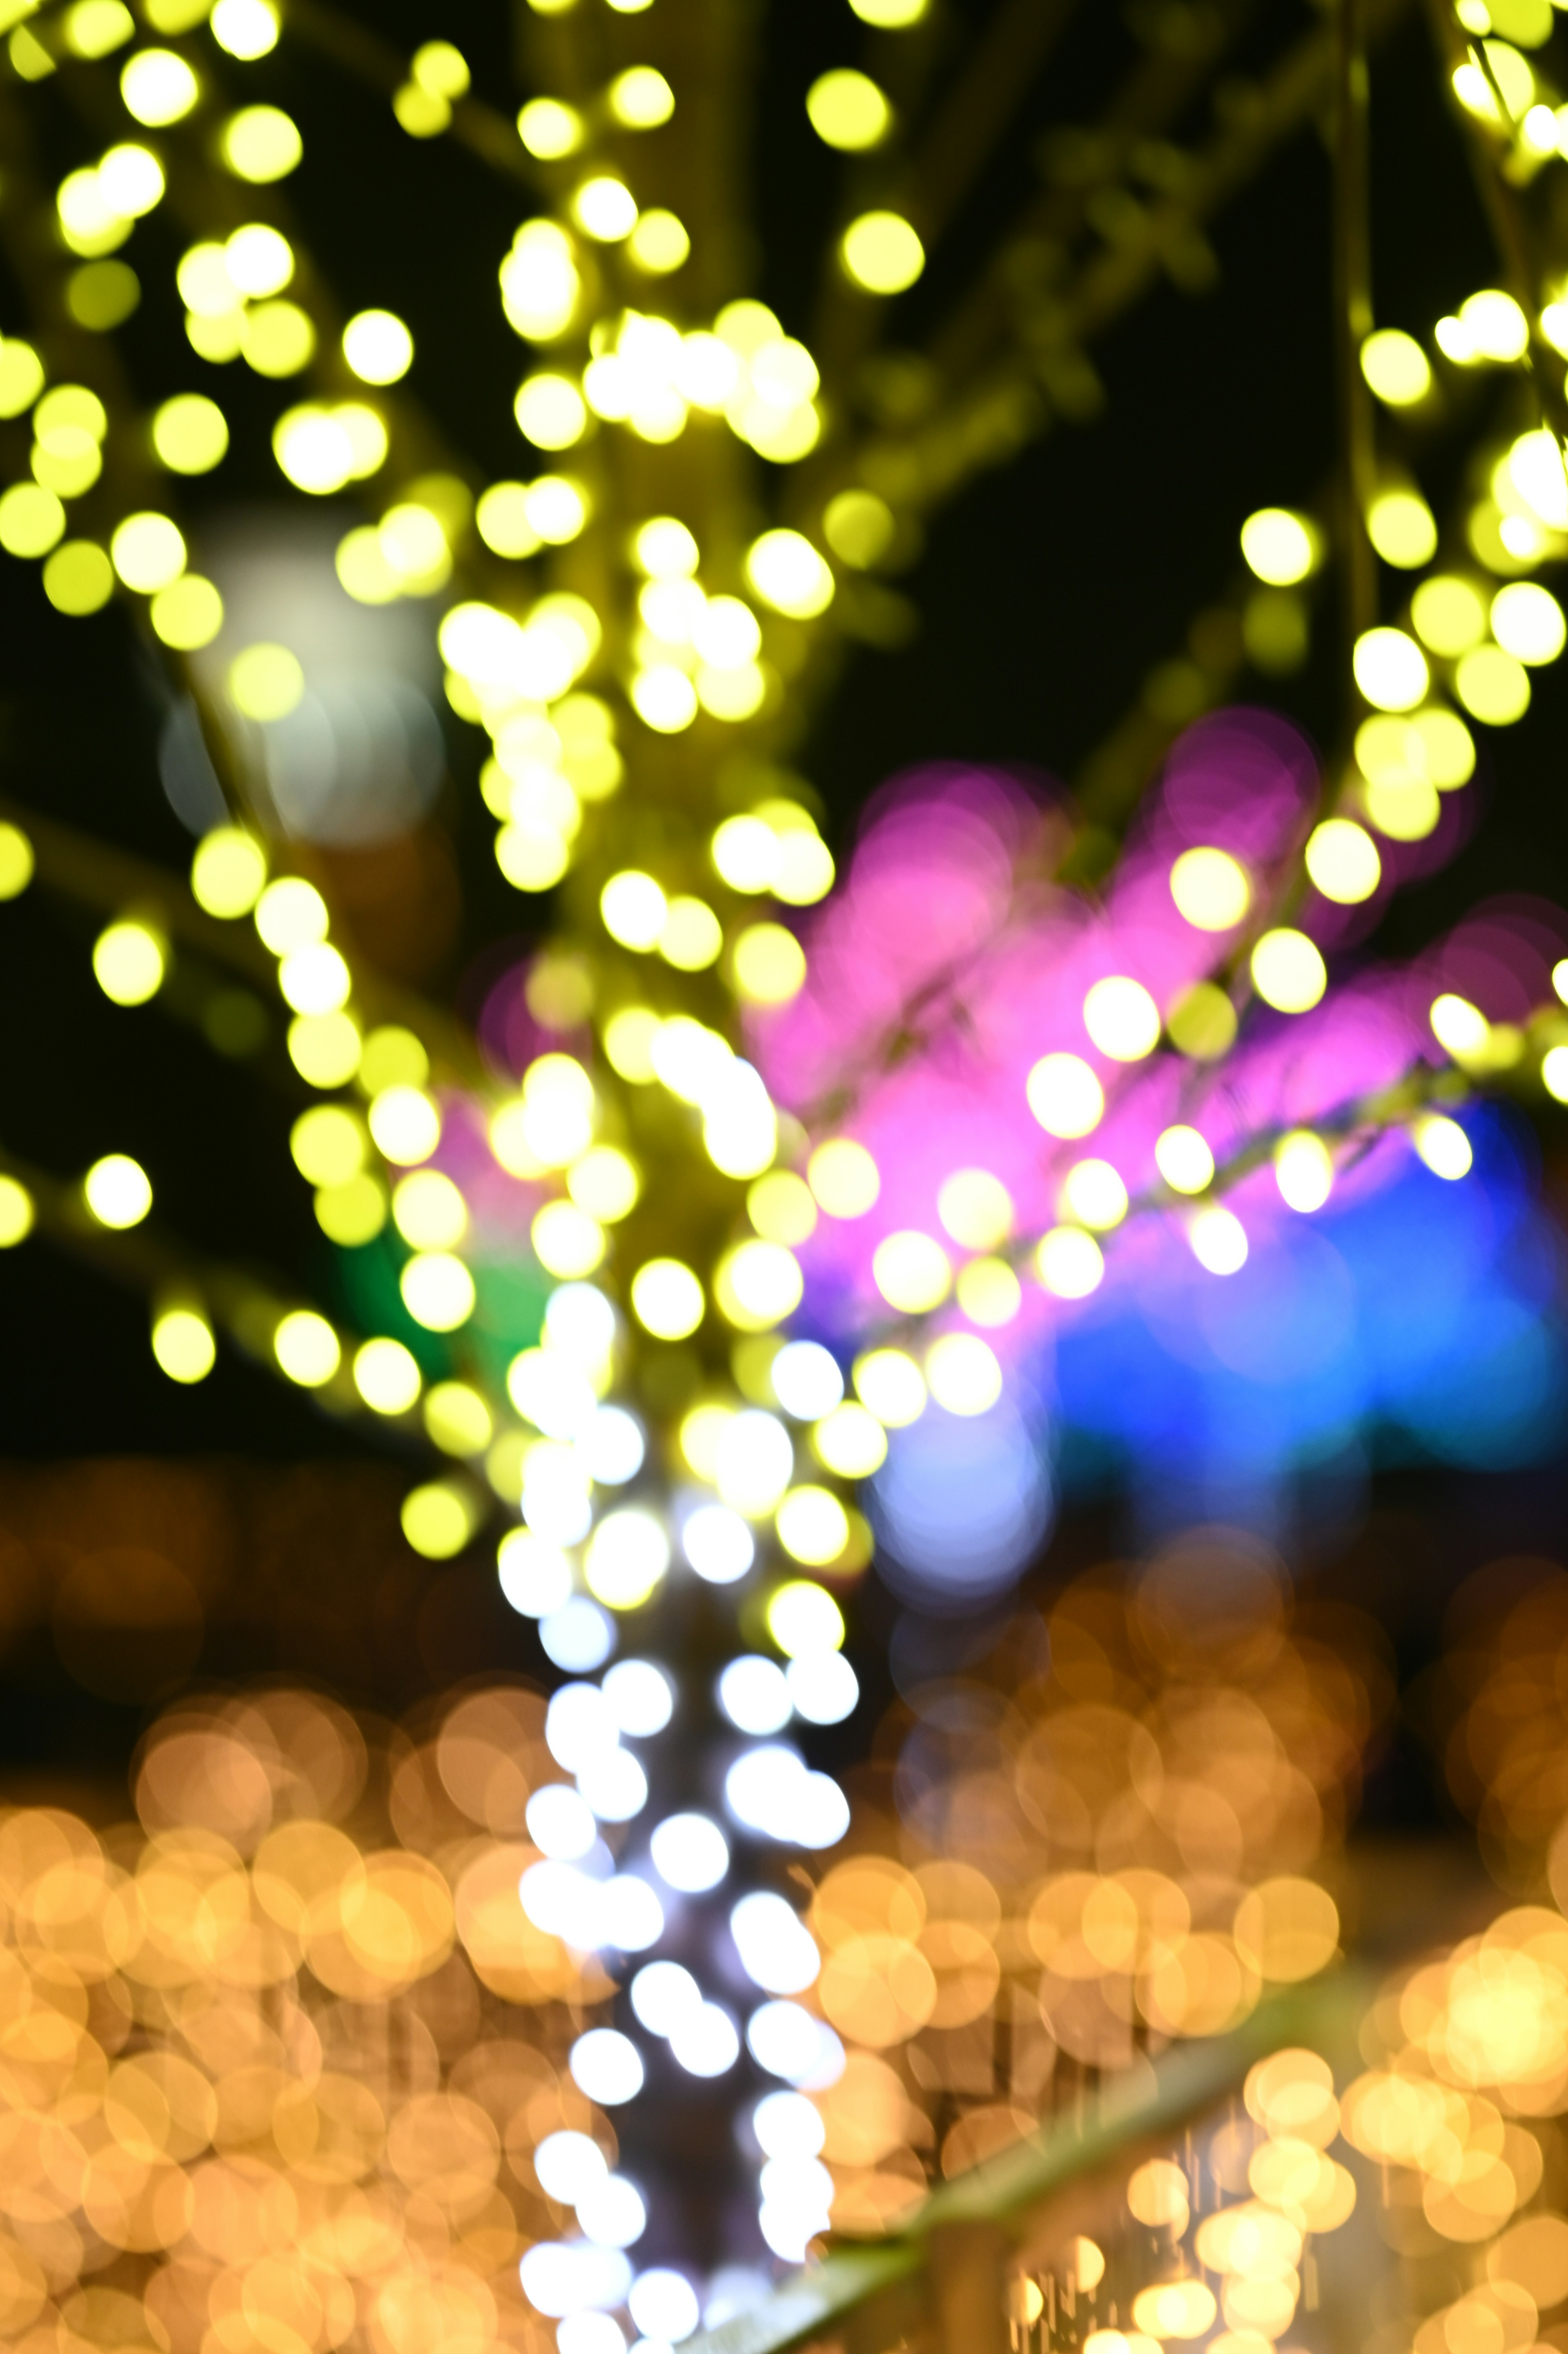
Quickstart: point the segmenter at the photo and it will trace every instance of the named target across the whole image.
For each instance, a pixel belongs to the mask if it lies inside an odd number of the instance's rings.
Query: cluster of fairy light
[[[1130,1592],[1119,1575],[1095,1576],[1068,1590],[1042,1628],[1019,1622],[992,1660],[993,1680],[936,1681],[898,1714],[900,1823],[858,1805],[846,1856],[819,1882],[809,1918],[821,1962],[808,1992],[790,1945],[740,1946],[747,1967],[780,1996],[798,1995],[832,2033],[825,2046],[799,2027],[795,2073],[817,2112],[768,2096],[754,2123],[764,2153],[762,2230],[779,2253],[793,2256],[828,2225],[865,2234],[895,2227],[922,2196],[931,2173],[959,2174],[1034,2128],[1090,2070],[1111,2073],[1174,2037],[1221,2033],[1249,2015],[1266,1988],[1310,1978],[1337,1952],[1339,1914],[1326,1888],[1306,1876],[1335,1837],[1354,1790],[1360,1750],[1386,1696],[1381,1670],[1349,1618],[1319,1637],[1288,1627],[1279,1585],[1223,1546],[1206,1557],[1171,1556]],[[1210,1617],[1195,1579],[1205,1565],[1231,1603]],[[1004,2057],[998,2059],[997,2019],[1010,2022]]]
[[[669,1681],[649,1663],[624,1662],[598,1686],[570,1686],[550,1704],[515,1687],[470,1692],[423,1730],[364,1729],[333,1703],[287,1690],[185,1706],[155,1724],[140,1753],[136,1819],[99,1831],[56,1808],[8,1811],[0,1821],[5,2063],[0,2093],[0,2309],[11,2342],[262,2343],[285,2350],[325,2343],[393,2350],[457,2341],[596,2353],[626,2344],[614,2308],[655,2343],[689,2335],[699,2317],[695,2289],[682,2274],[634,2264],[647,2202],[620,2170],[609,2114],[641,2070],[627,2040],[586,2021],[612,1988],[597,1958],[535,1925],[518,1893],[552,1868],[534,1835],[588,1787],[641,1773],[624,1741],[655,1736],[671,1714]],[[606,1872],[602,1942],[647,1943],[658,1925],[655,1875]],[[585,1695],[606,1723],[585,1733]],[[563,1777],[562,1753],[579,1758],[576,1784]]]
[[[1406,2260],[1449,2256],[1443,2269],[1447,2300],[1437,2311],[1416,2317],[1414,2345],[1425,2354],[1439,2347],[1526,2346],[1542,2335],[1541,2316],[1568,2296],[1568,2222],[1550,2201],[1560,2194],[1561,2132],[1553,2121],[1568,2105],[1568,1929],[1559,1911],[1529,1905],[1503,1913],[1484,1932],[1402,1976],[1384,1988],[1361,2026],[1361,2050],[1368,2067],[1341,2097],[1344,2137],[1380,2168],[1382,2232],[1393,2248]],[[1405,2321],[1401,2343],[1411,2343],[1412,2324]]]
[[[1312,2239],[1343,2226],[1355,2209],[1356,2187],[1351,2172],[1330,2154],[1343,2125],[1327,2062],[1309,2051],[1285,2048],[1255,2064],[1244,2084],[1245,2112],[1192,2136],[1182,2156],[1150,2158],[1134,2170],[1101,2243],[1083,2232],[1055,2243],[1025,2247],[1008,2280],[1010,2338],[1016,2354],[1034,2354],[1065,2339],[1092,2354],[1157,2354],[1160,2346],[1205,2339],[1224,2354],[1258,2354],[1286,2336],[1298,2314]]]
[[[1492,728],[1517,723],[1531,707],[1531,672],[1556,662],[1568,641],[1560,600],[1531,573],[1558,564],[1568,548],[1568,469],[1554,434],[1539,424],[1513,433],[1491,451],[1462,518],[1463,550],[1441,551],[1439,524],[1414,477],[1392,464],[1380,467],[1363,520],[1375,553],[1393,570],[1420,574],[1401,620],[1365,631],[1353,651],[1354,684],[1369,712],[1356,731],[1353,761],[1335,807],[1307,847],[1308,874],[1324,897],[1353,907],[1377,891],[1386,856],[1376,843],[1417,843],[1436,832],[1446,795],[1465,788],[1476,769],[1475,742],[1465,717]],[[1503,11],[1511,39],[1484,38],[1453,77],[1459,101],[1494,133],[1511,138],[1514,176],[1528,179],[1563,151],[1568,111],[1542,102],[1533,69],[1520,50],[1547,41],[1554,22],[1550,7],[1527,3]],[[1540,314],[1532,321],[1512,292],[1483,287],[1435,323],[1431,341],[1451,376],[1523,372],[1546,364],[1531,342],[1568,356],[1568,306],[1555,284],[1542,289]],[[1446,386],[1422,342],[1403,329],[1381,328],[1367,334],[1359,350],[1361,372],[1377,402],[1417,429],[1440,414]],[[1305,581],[1324,559],[1325,537],[1310,515],[1270,507],[1250,516],[1242,531],[1242,550],[1255,576],[1277,594]],[[1562,1097],[1568,1065],[1550,1061],[1555,1040],[1545,1038],[1532,1057],[1548,1092]],[[1493,32],[1493,16],[1478,0],[1457,10],[1461,25],[1478,37]]]
[[[1563,1845],[1557,1835],[1568,1815],[1568,1715],[1560,1680],[1568,1653],[1568,1578],[1542,1563],[1537,1579],[1513,1599],[1501,1585],[1495,1601],[1479,1592],[1487,1622],[1452,1634],[1431,1691],[1430,1730],[1442,1741],[1442,1761],[1452,1796],[1478,1825],[1487,1855],[1507,1884],[1521,1889],[1537,1887],[1549,1863],[1554,1888],[1568,1892],[1568,1882],[1561,1879]]]

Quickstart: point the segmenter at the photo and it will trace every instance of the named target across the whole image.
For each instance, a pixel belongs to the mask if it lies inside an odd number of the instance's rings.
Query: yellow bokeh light
[[[837,1219],[854,1219],[865,1214],[873,1207],[880,1193],[880,1176],[874,1158],[863,1145],[850,1138],[832,1139],[813,1150],[807,1167],[807,1182],[819,1204],[827,1214]]]
[[[277,1363],[287,1378],[302,1387],[319,1388],[332,1380],[341,1364],[342,1350],[336,1332],[326,1320],[314,1311],[301,1310],[284,1315],[274,1331],[272,1343]]]
[[[324,939],[330,924],[325,902],[313,885],[300,877],[284,876],[266,885],[256,903],[254,919],[259,937],[273,954],[281,957],[293,949]]]
[[[607,1238],[599,1223],[570,1200],[549,1202],[536,1214],[529,1233],[535,1253],[547,1271],[565,1280],[577,1280],[591,1274],[602,1264],[608,1246]]]
[[[26,888],[34,875],[36,861],[31,841],[20,828],[7,822],[0,821],[0,902],[16,898]]]
[[[199,394],[178,395],[162,404],[154,416],[151,428],[153,445],[161,462],[174,472],[193,476],[212,471],[228,452],[229,435],[224,414],[216,402]]]
[[[774,923],[761,923],[747,927],[736,938],[730,960],[737,993],[752,1003],[767,1006],[787,1003],[798,994],[807,978],[807,960],[799,940],[786,927]]]
[[[1467,1174],[1473,1164],[1473,1151],[1463,1128],[1444,1115],[1426,1115],[1414,1125],[1413,1137],[1417,1153],[1429,1170],[1447,1181],[1456,1181]]]
[[[130,515],[117,526],[111,542],[111,556],[115,570],[126,586],[148,596],[169,586],[184,569],[187,557],[184,536],[170,518],[151,512]]]
[[[1326,1143],[1313,1133],[1298,1130],[1282,1137],[1276,1148],[1274,1157],[1276,1179],[1280,1195],[1290,1208],[1307,1214],[1324,1205],[1332,1192],[1334,1178],[1333,1158]]]
[[[417,1361],[403,1344],[388,1338],[375,1338],[362,1344],[353,1359],[353,1374],[356,1389],[366,1404],[377,1413],[391,1416],[406,1413],[418,1399],[422,1380]]]
[[[153,48],[138,52],[127,61],[121,73],[121,92],[125,106],[135,120],[152,128],[165,127],[191,112],[200,94],[196,77],[185,59],[173,51]]]
[[[809,1580],[792,1580],[779,1587],[770,1598],[766,1612],[768,1628],[777,1647],[789,1658],[799,1658],[827,1650],[835,1650],[842,1647],[846,1632],[843,1616],[833,1597],[822,1587]]]
[[[212,581],[188,572],[153,598],[149,616],[154,632],[162,642],[179,652],[196,652],[211,643],[222,628],[225,617],[221,595]]]
[[[219,149],[223,161],[236,176],[254,185],[269,185],[287,176],[298,166],[303,154],[302,140],[291,118],[280,109],[260,104],[241,110],[228,120],[220,135]]]
[[[407,375],[415,355],[412,335],[404,322],[389,311],[372,309],[352,316],[342,332],[342,350],[351,370],[361,381],[377,386],[393,384]]]
[[[408,1260],[399,1273],[399,1289],[405,1306],[414,1320],[427,1330],[443,1333],[458,1330],[471,1318],[477,1297],[473,1278],[463,1261],[449,1251],[420,1251]]]
[[[392,1214],[398,1232],[416,1251],[449,1251],[463,1239],[469,1225],[468,1206],[459,1187],[444,1172],[427,1168],[416,1171],[399,1180],[392,1193]],[[357,1172],[356,1167],[345,1167],[337,1177],[323,1175],[313,1179],[317,1182],[342,1182],[342,1178]],[[305,1118],[320,1120],[329,1108],[323,1108]]]
[[[1171,1190],[1188,1195],[1202,1193],[1213,1180],[1215,1165],[1212,1150],[1201,1133],[1192,1126],[1178,1124],[1165,1129],[1155,1141],[1154,1159],[1161,1178]]]
[[[1014,1269],[1003,1259],[985,1256],[967,1262],[959,1270],[954,1285],[958,1304],[969,1321],[987,1329],[1002,1327],[1015,1319],[1022,1307],[1022,1289]]]
[[[1108,1231],[1122,1222],[1128,1214],[1128,1197],[1125,1182],[1112,1164],[1101,1159],[1089,1159],[1075,1164],[1066,1174],[1061,1192],[1059,1213],[1095,1231]]]
[[[1381,626],[1363,632],[1354,645],[1352,665],[1356,684],[1367,702],[1375,708],[1390,712],[1412,711],[1425,697],[1429,684],[1428,665],[1417,643],[1401,630]]]
[[[948,1295],[952,1279],[950,1262],[945,1250],[934,1237],[910,1228],[889,1235],[875,1247],[871,1267],[875,1286],[888,1304],[900,1313],[917,1315],[931,1311]]]
[[[858,217],[844,231],[839,247],[842,264],[852,281],[863,290],[882,296],[896,295],[913,285],[924,271],[926,256],[922,242],[912,224],[899,213],[878,208]]]
[[[279,39],[279,16],[270,0],[217,0],[209,19],[213,37],[220,48],[238,59],[249,62],[270,53]]]
[[[645,130],[657,127],[671,120],[675,111],[675,95],[664,75],[650,66],[636,66],[621,71],[609,85],[607,95],[610,111],[615,120],[629,128]]]
[[[1381,858],[1370,834],[1351,819],[1330,818],[1316,827],[1306,846],[1305,863],[1310,881],[1324,896],[1339,904],[1352,905],[1365,901],[1377,889],[1382,875]]]
[[[1042,1239],[1035,1252],[1034,1266],[1044,1288],[1061,1299],[1075,1299],[1086,1298],[1097,1288],[1104,1278],[1105,1265],[1102,1252],[1091,1235],[1075,1226],[1059,1226],[1049,1231]]]
[[[775,1170],[757,1179],[747,1191],[747,1212],[756,1231],[766,1239],[795,1246],[809,1238],[818,1224],[817,1205],[808,1183],[791,1170]]]
[[[227,680],[229,697],[241,716],[263,724],[283,718],[299,706],[305,691],[304,673],[297,656],[288,647],[273,643],[259,643],[243,650],[229,664]]]
[[[1306,935],[1290,928],[1277,928],[1262,935],[1254,949],[1249,965],[1253,982],[1263,1001],[1277,1011],[1296,1015],[1308,1011],[1320,1001],[1328,986],[1327,969],[1320,951]]]
[[[1001,1369],[993,1351],[975,1334],[954,1332],[940,1337],[926,1353],[925,1373],[931,1396],[946,1412],[967,1418],[986,1413],[1000,1399],[1004,1383]]]
[[[100,611],[113,594],[115,575],[107,552],[94,542],[79,539],[67,542],[55,549],[44,567],[43,586],[47,599],[61,613],[77,619]]]
[[[892,127],[892,109],[883,91],[867,75],[853,69],[838,69],[821,75],[807,92],[806,110],[813,129],[825,144],[843,152],[860,153],[878,145]]]
[[[287,1035],[287,1048],[291,1063],[310,1085],[324,1089],[341,1087],[354,1077],[360,1066],[362,1048],[360,1031],[352,1015],[342,1012],[319,1015],[300,1014],[291,1023]]]
[[[714,911],[701,899],[682,895],[671,900],[657,942],[659,955],[680,971],[705,970],[718,960],[724,943],[723,930]]]
[[[1531,679],[1520,660],[1497,645],[1482,644],[1462,656],[1457,667],[1454,681],[1455,692],[1469,715],[1489,726],[1508,726],[1520,720],[1529,707],[1531,697]]]
[[[740,1243],[721,1260],[715,1272],[713,1288],[715,1302],[728,1321],[743,1331],[758,1332],[773,1329],[799,1307],[804,1288],[799,1263],[786,1245],[763,1238]]]
[[[1139,982],[1127,976],[1110,976],[1095,982],[1086,995],[1083,1011],[1084,1024],[1096,1048],[1116,1061],[1129,1062],[1146,1058],[1158,1044],[1161,1025],[1158,1009],[1150,994]]]
[[[475,1532],[479,1517],[471,1499],[461,1490],[445,1481],[426,1484],[409,1491],[399,1511],[402,1532],[411,1549],[429,1560],[450,1560],[462,1551]]]
[[[1394,487],[1380,492],[1372,501],[1367,512],[1367,533],[1374,549],[1386,564],[1398,568],[1416,569],[1427,563],[1436,550],[1437,535],[1436,522],[1424,496],[1409,487]]]
[[[1266,508],[1252,514],[1242,525],[1241,545],[1244,558],[1255,577],[1272,586],[1293,586],[1309,576],[1321,559],[1323,535],[1309,517],[1284,508]]]
[[[1009,1237],[1013,1223],[1013,1203],[1004,1184],[990,1171],[975,1168],[958,1171],[943,1182],[938,1195],[938,1215],[943,1227],[955,1242],[975,1251],[992,1251]]]
[[[20,1244],[32,1230],[36,1220],[36,1211],[32,1197],[26,1187],[17,1180],[0,1172],[0,1248],[12,1248]]]
[[[691,239],[683,224],[676,214],[664,207],[652,207],[641,213],[624,249],[630,262],[649,275],[669,275],[683,267],[691,251]]]
[[[904,1351],[884,1347],[864,1353],[855,1360],[851,1374],[855,1391],[863,1407],[885,1428],[906,1427],[916,1421],[925,1411],[927,1394],[924,1375],[916,1361]]]
[[[1036,1120],[1046,1132],[1062,1140],[1074,1140],[1090,1133],[1103,1117],[1106,1100],[1099,1081],[1089,1066],[1080,1056],[1057,1052],[1042,1058],[1030,1072],[1027,1086],[1028,1103]]]
[[[567,1172],[567,1191],[577,1206],[600,1223],[614,1224],[628,1215],[641,1196],[641,1179],[636,1164],[625,1152],[610,1145],[596,1145],[573,1161]]]
[[[630,1289],[630,1305],[639,1322],[656,1338],[670,1341],[683,1340],[697,1329],[706,1310],[703,1288],[695,1274],[681,1261],[665,1257],[648,1260],[633,1276]]]
[[[1412,619],[1418,636],[1432,652],[1447,658],[1457,657],[1482,641],[1488,631],[1488,605],[1481,592],[1471,581],[1451,575],[1435,575],[1420,583],[1412,597]]]
[[[1182,853],[1173,863],[1170,880],[1171,895],[1181,915],[1196,928],[1214,932],[1229,929],[1244,918],[1251,903],[1251,885],[1245,871],[1228,852],[1204,845]]]
[[[152,1325],[151,1342],[155,1361],[168,1378],[185,1386],[205,1380],[216,1363],[217,1349],[213,1331],[205,1315],[190,1307],[170,1307],[157,1313]]]
[[[745,569],[749,585],[766,605],[796,620],[810,620],[822,613],[832,600],[835,586],[832,569],[812,544],[800,534],[785,528],[765,532],[747,550]]]
[[[66,509],[57,493],[35,483],[15,483],[0,495],[0,547],[17,557],[37,557],[48,554],[61,539],[66,526]]]
[[[779,1505],[775,1523],[781,1548],[794,1560],[810,1567],[826,1567],[842,1555],[850,1537],[850,1521],[842,1504],[832,1491],[819,1486],[810,1485],[789,1490]]]
[[[103,993],[117,1004],[129,1007],[146,1003],[159,991],[167,968],[167,949],[162,936],[149,924],[134,918],[124,918],[106,928],[95,943],[92,956],[93,972]]]
[[[575,154],[583,143],[586,130],[578,110],[555,99],[540,97],[524,103],[517,117],[517,133],[526,151],[539,161],[555,161]]]
[[[571,201],[572,217],[585,234],[602,243],[618,243],[629,236],[636,222],[639,207],[626,185],[612,175],[601,174],[589,178],[577,188]]]
[[[845,1401],[815,1425],[811,1436],[812,1447],[823,1467],[845,1479],[862,1479],[873,1475],[886,1458],[887,1444],[884,1424],[865,1405]]]
[[[1397,329],[1380,329],[1365,338],[1360,348],[1360,364],[1364,379],[1376,397],[1392,408],[1412,407],[1425,399],[1432,387],[1432,371],[1424,350],[1412,335]]]
[[[385,1159],[406,1167],[424,1161],[434,1151],[441,1134],[440,1112],[433,1098],[420,1087],[400,1083],[376,1093],[369,1106],[368,1121],[372,1137]]]
[[[670,911],[666,895],[654,878],[641,871],[628,870],[612,876],[602,888],[599,902],[600,914],[608,933],[621,945],[642,953],[657,946]]]
[[[1224,1278],[1240,1271],[1249,1255],[1246,1233],[1236,1214],[1223,1204],[1211,1203],[1192,1214],[1188,1224],[1188,1237],[1195,1257],[1209,1273]]]
[[[368,1140],[362,1118],[348,1107],[335,1104],[313,1107],[294,1120],[290,1136],[291,1152],[296,1166],[308,1182],[316,1187],[340,1186],[360,1174],[366,1161]]]
[[[1568,632],[1562,607],[1551,592],[1536,582],[1518,581],[1503,587],[1493,598],[1490,609],[1491,631],[1498,644],[1520,663],[1531,665],[1552,663],[1562,653]]]

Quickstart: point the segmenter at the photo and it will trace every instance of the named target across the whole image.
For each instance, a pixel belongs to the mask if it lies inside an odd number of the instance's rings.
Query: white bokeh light
[[[644,1739],[661,1733],[670,1722],[674,1709],[674,1692],[668,1676],[653,1663],[640,1659],[627,1659],[611,1668],[603,1679],[602,1691],[622,1735]]]
[[[725,1786],[726,1804],[736,1819],[747,1829],[778,1841],[819,1850],[836,1843],[848,1829],[849,1808],[842,1790],[831,1776],[808,1770],[800,1754],[787,1744],[767,1744],[743,1753],[727,1772]]]
[[[601,1944],[625,1953],[641,1952],[658,1942],[665,1928],[663,1910],[652,1888],[637,1874],[626,1873],[613,1876],[600,1892]]]
[[[728,1663],[718,1680],[718,1697],[722,1710],[737,1729],[753,1735],[766,1735],[781,1730],[794,1712],[785,1673],[775,1661],[759,1655],[745,1654]]]
[[[815,1939],[785,1898],[768,1892],[756,1892],[739,1900],[730,1914],[730,1930],[743,1966],[751,1980],[766,1992],[778,1995],[799,1994],[813,1983],[819,1974],[821,1957]]]
[[[822,2147],[827,2128],[819,2106],[800,2093],[779,2092],[764,2095],[753,2111],[753,2126],[759,2146],[768,2158],[815,2158]]]
[[[568,1674],[578,1675],[599,1669],[612,1656],[616,1646],[615,1628],[608,1613],[586,1596],[576,1595],[539,1620],[540,1640],[548,1659]]]
[[[546,2136],[536,2147],[533,2164],[541,2187],[550,2198],[563,2204],[575,2204],[593,2184],[604,2179],[609,2170],[605,2155],[588,2134],[564,2129]]]
[[[647,2225],[647,2209],[640,2191],[623,2177],[609,2173],[588,2186],[575,2203],[577,2221],[586,2237],[599,2245],[620,2248],[630,2247],[642,2236]]]
[[[806,1654],[791,1660],[785,1673],[789,1697],[795,1711],[807,1722],[822,1724],[841,1723],[852,1714],[858,1702],[860,1688],[853,1668],[841,1651],[827,1650]]]
[[[619,2324],[607,2312],[583,2311],[567,2316],[559,2322],[556,2331],[556,2354],[626,2354],[626,2338]]]
[[[773,2000],[760,2006],[748,2019],[746,2041],[754,2058],[764,2071],[804,2090],[821,2090],[837,2082],[843,2072],[846,2054],[835,2032],[792,2000]]]
[[[843,1399],[844,1384],[842,1373],[832,1354],[819,1343],[799,1340],[786,1344],[773,1360],[769,1375],[774,1392],[785,1411],[798,1420],[813,1421],[831,1412]]]
[[[592,1479],[602,1485],[621,1485],[632,1479],[641,1467],[645,1454],[645,1440],[640,1425],[629,1412],[617,1405],[600,1405],[579,1445]]]
[[[523,2289],[538,2312],[555,2319],[584,2310],[610,2310],[625,2303],[631,2285],[631,2266],[620,2251],[600,2248],[587,2241],[537,2243],[523,2256],[519,2269]]]
[[[518,1888],[524,1912],[535,1926],[583,1952],[598,1948],[603,1935],[603,1891],[599,1883],[576,1863],[545,1861],[530,1866],[523,1874]]]
[[[587,2096],[605,2106],[617,2106],[634,2097],[641,2087],[644,2073],[641,2056],[630,2040],[614,2029],[596,2028],[578,2037],[571,2048],[569,2065],[574,2081]]]
[[[682,1529],[682,1545],[687,1560],[695,1574],[708,1584],[726,1585],[738,1581],[752,1566],[756,1552],[754,1538],[744,1519],[725,1504],[701,1505],[687,1517]]]
[[[647,1776],[638,1760],[626,1751],[617,1748],[590,1761],[580,1769],[577,1777],[578,1791],[599,1820],[621,1823],[632,1819],[645,1806],[648,1795]]]
[[[699,2300],[690,2282],[681,2274],[670,2269],[655,2268],[640,2274],[632,2283],[626,2301],[633,2322],[645,2337],[678,2343],[694,2333],[701,2317]]]
[[[647,1965],[635,1975],[629,1988],[632,2009],[640,2022],[651,2032],[667,2039],[683,2019],[698,2011],[704,1999],[700,1986],[691,1972],[673,1961],[661,1960]]]
[[[739,2032],[730,2014],[719,2004],[705,2000],[694,2011],[683,2017],[669,2035],[670,2049],[680,2066],[689,2073],[705,2079],[726,2073],[737,2061],[741,2047]]]
[[[552,1755],[567,1772],[577,1773],[620,1745],[620,1728],[613,1708],[600,1689],[582,1681],[563,1686],[550,1698],[546,1717],[546,1739]]]
[[[652,1862],[661,1878],[673,1889],[684,1893],[703,1893],[720,1884],[729,1866],[729,1846],[718,1826],[706,1817],[696,1813],[682,1813],[668,1818],[654,1829],[650,1844]]]
[[[593,1811],[585,1799],[568,1786],[552,1783],[535,1791],[526,1803],[525,1819],[529,1836],[546,1857],[554,1861],[576,1862],[589,1853],[598,1836]]]
[[[498,1550],[498,1575],[503,1594],[510,1607],[523,1616],[539,1619],[560,1608],[573,1595],[572,1564],[561,1548],[527,1530],[515,1530],[503,1539]]]

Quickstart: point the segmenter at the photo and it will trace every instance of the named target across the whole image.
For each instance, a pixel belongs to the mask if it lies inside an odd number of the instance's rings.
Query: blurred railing
[[[998,2354],[1034,2340],[1008,2319],[1009,2261],[1026,2244],[1077,2231],[1097,2194],[1228,2099],[1236,2099],[1253,2065],[1274,2052],[1302,2046],[1328,2061],[1338,2079],[1357,2068],[1356,2032],[1372,1992],[1372,1979],[1349,1966],[1266,2002],[1232,2034],[1181,2046],[1128,2077],[1112,2077],[1077,2110],[929,2193],[902,2230],[872,2242],[833,2241],[824,2257],[785,2280],[767,2301],[685,2342],[683,2354],[780,2354],[805,2346],[843,2349],[846,2354]]]

